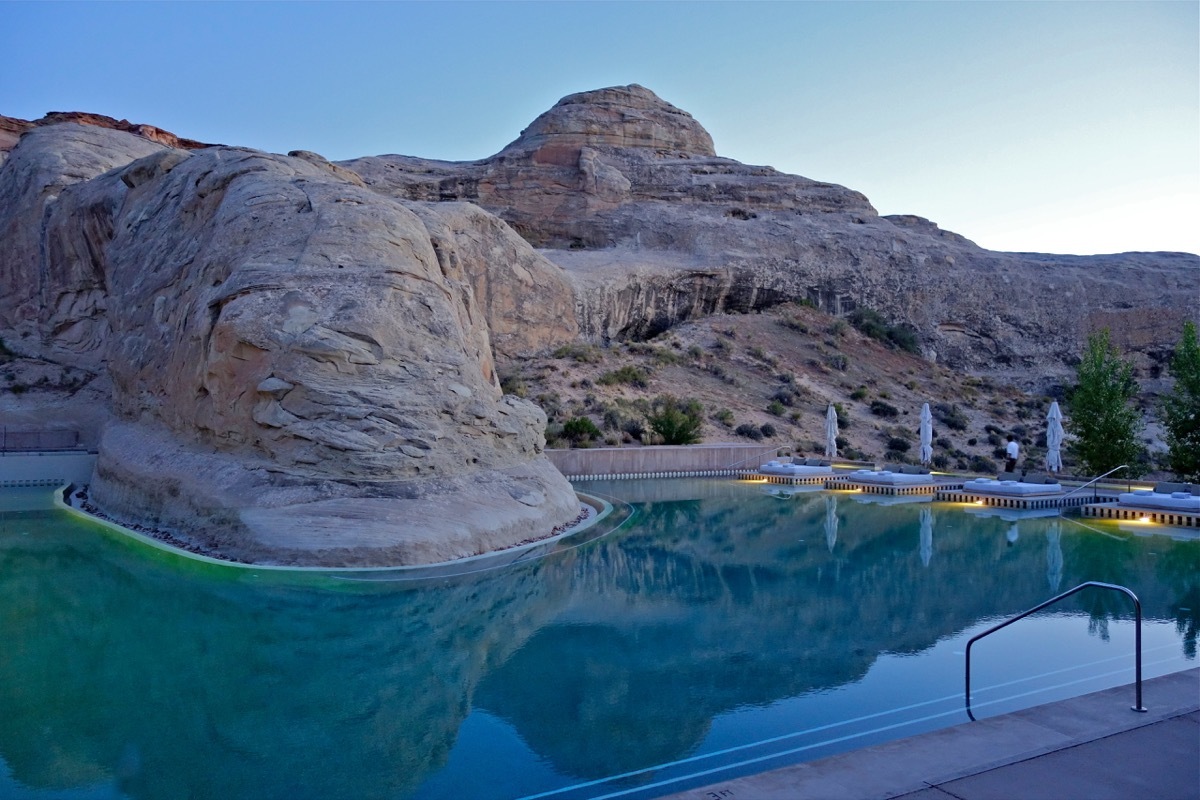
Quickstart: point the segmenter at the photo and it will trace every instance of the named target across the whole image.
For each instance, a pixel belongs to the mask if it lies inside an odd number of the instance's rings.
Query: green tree
[[[1082,472],[1089,475],[1099,475],[1123,464],[1129,465],[1129,474],[1135,477],[1142,474],[1140,435],[1143,423],[1141,413],[1132,403],[1140,389],[1133,377],[1133,364],[1124,360],[1110,340],[1109,330],[1105,329],[1090,336],[1081,362],[1077,368],[1077,382],[1068,399],[1070,418],[1068,430],[1075,436],[1071,450],[1078,461]]]
[[[681,401],[669,395],[662,395],[654,399],[652,411],[646,418],[652,430],[662,437],[664,444],[674,445],[693,444],[701,440],[700,431],[703,423],[701,404],[695,400]]]
[[[1161,409],[1168,447],[1168,467],[1181,480],[1200,482],[1200,344],[1195,323],[1189,321],[1184,324],[1183,334],[1170,365],[1170,371],[1175,380],[1173,391],[1164,398]]]

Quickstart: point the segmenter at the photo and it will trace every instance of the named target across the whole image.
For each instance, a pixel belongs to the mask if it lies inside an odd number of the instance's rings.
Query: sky
[[[51,111],[86,111],[151,124],[187,138],[279,152],[308,149],[334,160],[389,153],[470,161],[496,153],[563,95],[637,82],[693,116],[712,134],[718,155],[850,187],[865,194],[881,214],[918,214],[994,250],[1089,254],[1141,250],[1200,252],[1200,2],[1063,2],[960,0],[937,2],[338,2],[0,2],[0,114],[33,120]]]

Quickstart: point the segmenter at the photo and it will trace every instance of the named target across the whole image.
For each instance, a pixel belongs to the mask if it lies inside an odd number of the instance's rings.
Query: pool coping
[[[825,758],[664,795],[665,800],[702,800],[752,798],[763,800],[819,796],[823,800],[882,800],[892,798],[973,800],[997,794],[961,790],[970,779],[990,772],[990,789],[1001,783],[1008,797],[1055,797],[1056,789],[1047,788],[1039,761],[1067,751],[1139,731],[1151,741],[1167,732],[1162,726],[1200,711],[1200,669],[1192,668],[1145,680],[1147,713],[1136,713],[1129,708],[1134,688],[1124,685],[843,753]],[[1118,772],[1136,773],[1140,750],[1126,747],[1108,768]],[[956,781],[952,795],[936,788]]]

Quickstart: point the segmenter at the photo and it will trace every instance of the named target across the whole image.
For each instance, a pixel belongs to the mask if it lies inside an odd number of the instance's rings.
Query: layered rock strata
[[[219,146],[190,152],[92,126],[61,124],[26,132],[0,173],[4,292],[0,314],[6,337],[22,354],[108,373],[114,422],[104,434],[92,497],[110,515],[182,531],[205,549],[245,560],[311,564],[423,563],[462,557],[545,535],[579,513],[572,489],[541,454],[545,416],[531,403],[502,395],[495,373],[489,322],[494,319],[502,346],[516,351],[571,340],[575,335],[570,287],[555,268],[486,211],[457,204],[432,206],[399,202],[363,187],[357,177],[310,154],[283,156]]]
[[[1029,388],[1066,374],[1090,332],[1108,326],[1118,344],[1150,366],[1174,346],[1184,318],[1197,318],[1200,293],[1200,258],[1186,253],[1136,253],[1087,257],[991,252],[918,216],[880,216],[863,195],[848,189],[716,156],[710,137],[692,117],[636,84],[565,97],[497,155],[471,163],[442,162],[401,156],[362,158],[343,163],[373,188],[395,197],[431,201],[468,200],[498,214],[572,277],[581,333],[593,341],[646,338],[689,318],[722,311],[747,312],[786,301],[809,300],[837,314],[863,306],[916,330],[927,356],[958,368],[1004,376]]]

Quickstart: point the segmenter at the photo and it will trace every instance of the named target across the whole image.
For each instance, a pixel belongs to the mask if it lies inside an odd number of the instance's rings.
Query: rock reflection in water
[[[133,546],[50,511],[0,515],[0,756],[23,785],[53,791],[108,783],[134,798],[409,797],[452,761],[513,773],[549,763],[563,784],[666,763],[697,752],[717,717],[860,682],[882,654],[915,654],[986,619],[1021,611],[1047,598],[1047,580],[1069,587],[1090,579],[1133,586],[1149,619],[1172,619],[1194,659],[1200,542],[1081,534],[1079,527],[1040,519],[1022,520],[1019,541],[1009,544],[1005,519],[971,519],[950,506],[840,504],[833,510],[837,537],[831,536],[829,495],[799,493],[785,500],[727,481],[663,481],[607,486],[607,494],[644,493],[634,522],[601,540],[502,570],[415,585],[307,579],[202,566]],[[460,727],[474,707],[505,720],[529,748],[526,760],[491,752],[485,742],[451,760]],[[1111,619],[1129,619],[1128,607],[1083,593],[1071,609],[1089,614],[1098,636]],[[467,781],[473,796],[503,796],[486,777]]]

